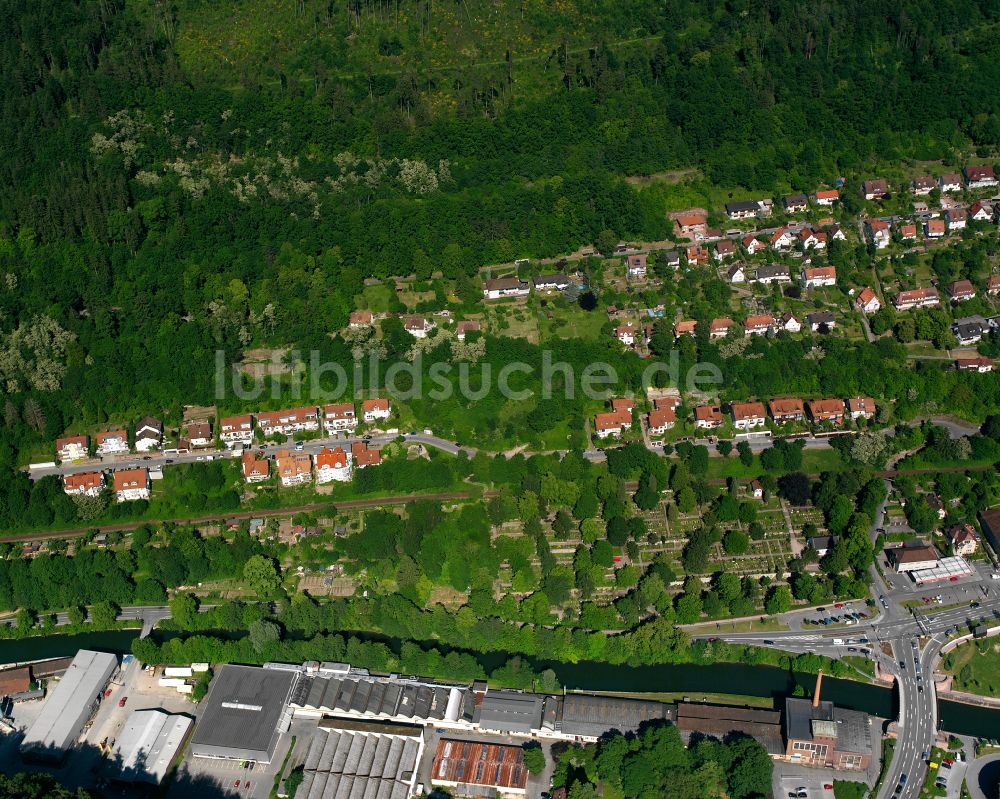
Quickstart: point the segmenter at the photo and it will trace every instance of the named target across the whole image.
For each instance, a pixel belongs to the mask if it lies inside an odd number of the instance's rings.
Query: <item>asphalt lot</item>
[[[784,799],[791,796],[799,796],[801,787],[805,789],[807,799],[834,799],[834,792],[823,787],[828,784],[832,786],[832,782],[835,777],[851,778],[846,774],[839,773],[829,769],[818,769],[776,762],[774,768],[772,783],[772,791],[775,799]],[[853,775],[861,780],[865,774],[855,774]]]

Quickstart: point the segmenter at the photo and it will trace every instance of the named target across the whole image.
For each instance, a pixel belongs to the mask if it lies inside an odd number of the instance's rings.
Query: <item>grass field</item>
[[[995,638],[982,641],[971,641],[961,645],[946,656],[943,662],[946,671],[954,676],[954,686],[956,690],[992,697],[1000,695],[1000,645]]]
[[[753,463],[750,467],[744,466],[735,453],[726,458],[710,458],[707,479],[724,479],[730,477],[747,479],[760,476],[767,473],[756,456]],[[802,471],[808,474],[818,474],[825,471],[834,471],[844,468],[844,463],[838,452],[832,449],[819,449],[803,451]]]

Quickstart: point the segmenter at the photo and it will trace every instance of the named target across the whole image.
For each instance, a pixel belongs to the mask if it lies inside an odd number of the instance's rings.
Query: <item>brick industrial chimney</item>
[[[817,674],[817,678],[814,691],[814,695],[812,703],[812,708],[818,708],[820,703],[821,688],[823,673],[822,669],[820,669]]]

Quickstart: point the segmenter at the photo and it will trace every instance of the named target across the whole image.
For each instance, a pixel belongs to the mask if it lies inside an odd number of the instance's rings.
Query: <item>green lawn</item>
[[[758,457],[755,457],[752,465],[748,467],[743,465],[734,452],[727,458],[715,457],[710,459],[708,472],[706,476],[709,479],[724,479],[730,477],[742,478],[747,479],[763,475],[767,472],[761,465]],[[832,449],[807,450],[803,451],[802,471],[808,474],[818,474],[825,471],[834,471],[844,468],[844,463],[839,453]]]
[[[1000,692],[1000,654],[997,638],[972,641],[961,645],[947,655],[942,662],[946,671],[955,677],[953,685],[956,690],[992,697],[996,697]]]

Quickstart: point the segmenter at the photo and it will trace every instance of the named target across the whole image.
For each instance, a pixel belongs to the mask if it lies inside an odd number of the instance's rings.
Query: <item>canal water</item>
[[[816,675],[789,672],[774,667],[724,663],[715,665],[671,664],[631,667],[588,662],[575,663],[549,662],[524,658],[536,671],[551,668],[565,688],[587,691],[642,692],[680,692],[697,701],[699,693],[729,693],[779,699],[792,694],[797,686],[801,686],[807,696],[811,696]],[[87,648],[118,653],[129,653],[132,640],[138,636],[139,630],[125,630],[72,635],[56,635],[14,640],[0,640],[0,663],[24,662],[73,655],[78,649]],[[896,717],[895,691],[882,687],[825,676],[822,685],[822,697],[843,707],[865,711],[884,718]],[[954,702],[939,702],[941,728],[956,733],[995,738],[1000,730],[1000,711]],[[508,656],[491,653],[482,658],[483,666],[489,671],[502,664]]]

